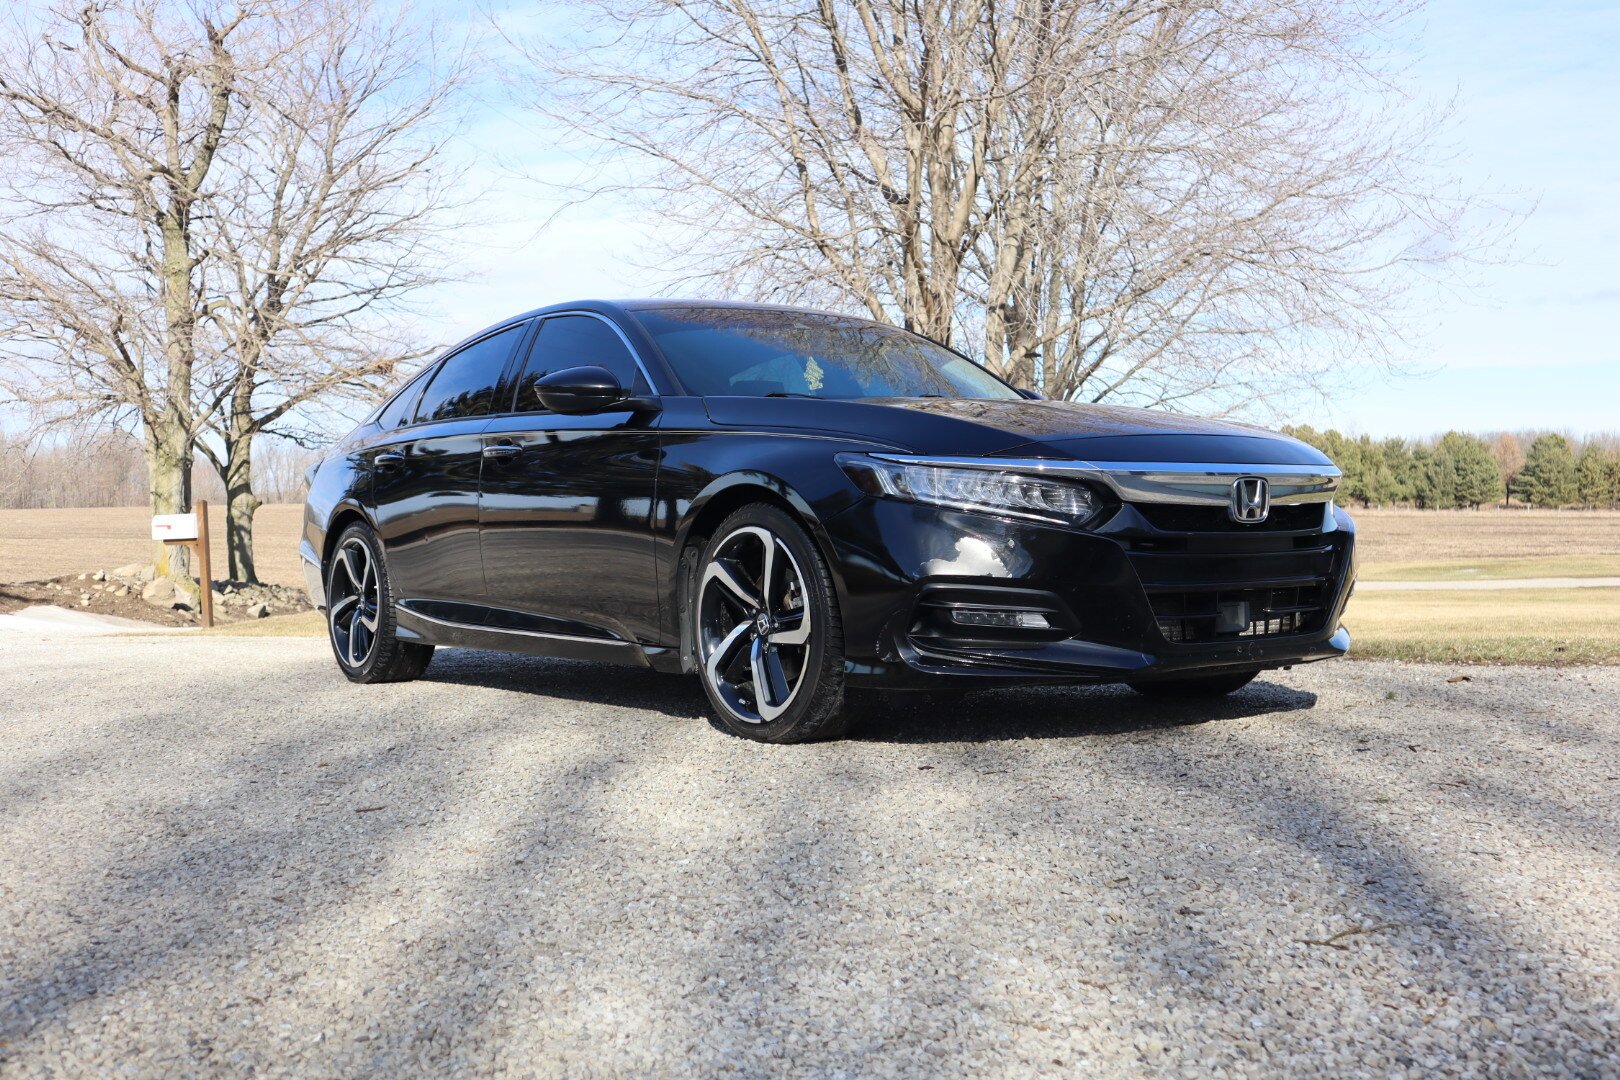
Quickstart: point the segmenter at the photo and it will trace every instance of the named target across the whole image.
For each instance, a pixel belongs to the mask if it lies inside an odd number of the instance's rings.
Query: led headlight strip
[[[887,460],[858,454],[838,455],[839,466],[867,493],[956,509],[971,510],[1065,525],[1082,525],[1096,516],[1104,504],[1095,491],[1084,484],[1064,479],[1043,477],[1017,471],[988,468],[967,468]]]

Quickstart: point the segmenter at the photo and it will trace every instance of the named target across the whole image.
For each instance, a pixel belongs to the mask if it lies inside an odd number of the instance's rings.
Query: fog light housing
[[[1026,610],[979,610],[958,608],[951,611],[951,620],[958,625],[981,628],[1039,630],[1052,630],[1052,624],[1044,613]]]

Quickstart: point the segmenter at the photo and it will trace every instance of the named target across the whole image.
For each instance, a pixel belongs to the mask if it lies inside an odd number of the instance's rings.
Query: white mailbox
[[[198,539],[198,519],[195,513],[183,514],[157,515],[152,518],[151,535],[154,541],[192,541]]]

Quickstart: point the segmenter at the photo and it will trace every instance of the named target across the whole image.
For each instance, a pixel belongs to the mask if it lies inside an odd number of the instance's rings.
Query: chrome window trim
[[[1263,477],[1269,482],[1273,506],[1330,502],[1341,478],[1341,470],[1331,465],[1088,461],[1078,460],[931,456],[876,454],[871,456],[895,463],[1067,476],[1104,483],[1124,502],[1229,507],[1232,483],[1244,477]]]
[[[537,324],[534,339],[530,346],[530,354],[537,343],[545,320],[565,316],[585,315],[606,323],[620,339],[649,387],[649,396],[664,396],[640,354],[625,332],[612,318],[596,311],[571,310],[549,311],[536,317]],[[527,353],[515,371],[520,380],[529,357]],[[530,413],[517,413],[513,415],[535,415]]]

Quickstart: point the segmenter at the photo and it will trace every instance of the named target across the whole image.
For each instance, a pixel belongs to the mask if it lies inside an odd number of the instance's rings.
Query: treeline
[[[1367,506],[1405,506],[1434,509],[1475,508],[1486,505],[1519,505],[1548,508],[1620,508],[1620,450],[1613,437],[1595,437],[1575,442],[1558,433],[1531,434],[1502,432],[1483,437],[1454,431],[1430,440],[1346,436],[1335,430],[1319,431],[1306,425],[1283,428],[1289,434],[1325,452],[1343,471],[1339,501]]]
[[[44,444],[0,433],[0,509],[35,509],[138,506],[149,503],[148,476],[143,448],[129,433],[114,431],[63,436]],[[305,495],[304,471],[320,454],[274,438],[263,444],[254,457],[254,489],[265,502],[301,502]],[[225,486],[216,469],[202,458],[192,468],[193,497],[208,500],[217,507],[225,505]]]

